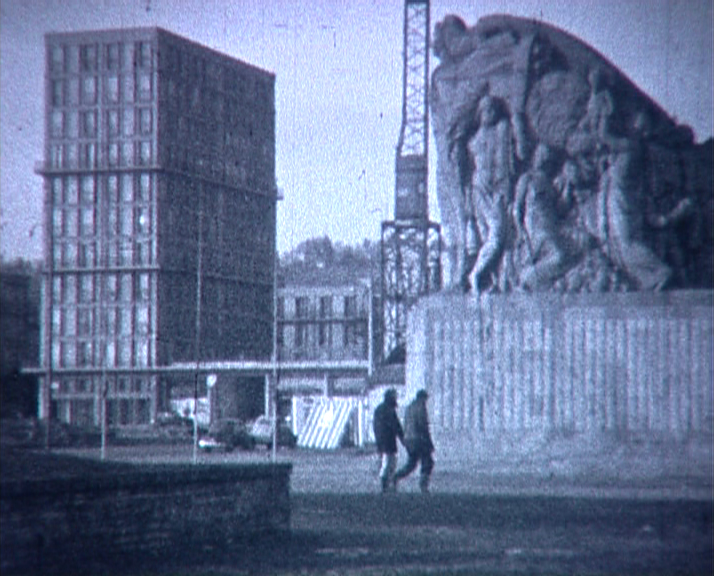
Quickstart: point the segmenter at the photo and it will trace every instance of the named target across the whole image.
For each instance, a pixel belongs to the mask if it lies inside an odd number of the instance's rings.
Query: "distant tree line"
[[[375,289],[379,287],[380,269],[380,244],[366,239],[359,245],[347,245],[339,242],[333,243],[328,236],[306,239],[290,251],[281,255],[279,261],[278,282],[279,286],[298,285],[333,285],[352,284],[362,281],[371,281]]]

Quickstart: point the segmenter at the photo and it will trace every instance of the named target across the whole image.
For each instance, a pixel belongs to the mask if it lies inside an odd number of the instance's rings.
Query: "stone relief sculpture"
[[[696,145],[691,129],[679,125],[597,52],[569,34],[541,22],[500,15],[486,17],[470,28],[457,16],[447,16],[435,29],[434,52],[441,62],[432,75],[431,107],[437,154],[438,198],[447,248],[452,287],[465,291],[551,290],[569,292],[712,287],[714,271],[712,241],[712,141]]]

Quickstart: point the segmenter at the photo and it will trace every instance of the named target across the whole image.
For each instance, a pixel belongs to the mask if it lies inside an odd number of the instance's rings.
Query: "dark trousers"
[[[420,487],[423,492],[428,490],[430,476],[434,466],[434,461],[432,457],[432,451],[430,447],[422,446],[415,446],[411,449],[408,449],[408,460],[404,466],[397,471],[394,477],[395,483],[413,472],[419,463],[421,463],[420,476]]]

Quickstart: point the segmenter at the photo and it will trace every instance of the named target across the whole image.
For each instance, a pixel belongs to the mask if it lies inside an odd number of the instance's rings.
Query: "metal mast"
[[[440,249],[440,226],[428,220],[428,133],[429,127],[428,106],[430,9],[429,0],[405,0],[403,38],[403,78],[402,121],[397,148],[395,167],[395,220],[382,222],[381,254],[382,258],[382,299],[384,331],[383,356],[386,361],[404,361],[408,311],[420,296],[436,291],[441,288]]]

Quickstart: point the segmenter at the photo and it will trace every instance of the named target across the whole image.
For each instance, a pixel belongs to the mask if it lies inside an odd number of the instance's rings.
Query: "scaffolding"
[[[428,88],[430,11],[429,0],[404,0],[404,28],[402,121],[397,148],[395,167],[395,212],[394,221],[383,221],[381,238],[382,314],[384,332],[382,358],[387,363],[404,362],[408,311],[418,298],[441,289],[441,268],[440,264],[441,238],[440,226],[428,219]]]

